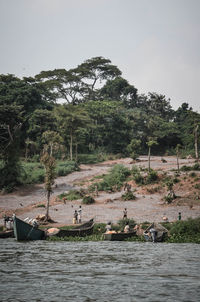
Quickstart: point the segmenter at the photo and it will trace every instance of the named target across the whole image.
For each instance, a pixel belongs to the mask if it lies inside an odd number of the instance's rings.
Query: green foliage
[[[95,201],[93,197],[89,195],[85,195],[82,200],[82,203],[85,204],[91,204],[95,203]]]
[[[56,172],[58,176],[65,176],[73,172],[74,171],[79,171],[79,167],[77,163],[74,161],[60,161],[57,163]]]
[[[123,231],[126,224],[128,223],[131,230],[132,229],[133,229],[136,224],[134,220],[132,219],[128,219],[129,218],[125,219],[122,219],[117,222],[119,226],[119,228],[122,232]]]
[[[137,199],[136,198],[136,197],[133,193],[132,191],[127,191],[129,192],[125,192],[121,197],[124,201],[133,200]]]
[[[150,184],[153,183],[158,180],[158,173],[154,170],[151,169],[146,178],[145,181],[146,184]]]
[[[145,181],[144,178],[141,173],[138,167],[136,166],[132,166],[131,173],[133,176],[133,178],[136,183],[136,184],[143,185]]]
[[[171,228],[170,229],[170,235],[171,235],[168,240],[168,242],[190,242],[199,243],[200,245],[200,217],[194,219],[190,218],[188,220],[184,221],[178,221],[172,224]]]
[[[130,173],[129,169],[124,166],[120,164],[116,164],[110,171],[109,174],[106,174],[101,182],[93,184],[90,188],[90,190],[94,190],[96,185],[98,189],[100,191],[115,191],[120,190],[120,189],[123,185],[123,183],[130,174]]]
[[[198,163],[196,163],[192,166],[188,166],[184,165],[179,169],[184,172],[189,171],[194,171],[192,170],[196,171],[200,171],[200,164]]]
[[[35,206],[38,208],[45,208],[45,205],[43,204],[39,204]]]
[[[58,198],[62,200],[63,198],[69,200],[77,200],[82,198],[82,193],[81,195],[80,191],[76,190],[71,190],[67,193],[63,193],[59,195],[58,194]]]

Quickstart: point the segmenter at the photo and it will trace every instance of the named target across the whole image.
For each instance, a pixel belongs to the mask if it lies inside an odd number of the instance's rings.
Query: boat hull
[[[90,235],[94,232],[93,231],[94,224],[90,225],[92,226],[86,228],[76,229],[62,230],[62,229],[55,235],[58,237],[83,237],[89,235]]]
[[[104,240],[113,241],[122,241],[128,238],[132,238],[130,237],[136,236],[136,232],[130,232],[128,233],[105,233],[104,236]]]
[[[12,230],[8,230],[10,231],[4,231],[0,232],[0,238],[14,238],[14,231]]]
[[[45,238],[45,232],[41,230],[36,228],[29,224],[14,216],[13,218],[13,222],[14,234],[15,238],[19,241],[30,240],[41,240]]]

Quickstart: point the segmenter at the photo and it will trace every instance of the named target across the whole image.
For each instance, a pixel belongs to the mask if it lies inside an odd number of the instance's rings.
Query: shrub
[[[155,182],[158,178],[158,173],[155,171],[151,169],[150,173],[148,173],[145,183],[148,184]]]
[[[189,166],[184,165],[179,169],[184,172],[189,171],[191,171],[191,167]]]
[[[58,194],[58,198],[62,200],[63,199],[72,200],[76,200],[82,198],[82,194],[77,190],[71,190],[67,193],[63,193],[59,195]]]
[[[43,204],[39,204],[35,206],[38,208],[45,208],[45,205]]]
[[[140,185],[144,184],[144,178],[141,174],[139,168],[137,166],[133,166],[131,170],[131,174],[133,175],[133,178],[136,183],[136,184],[140,184]]]
[[[79,167],[75,161],[66,161],[62,162],[58,162],[57,164],[56,171],[58,176],[65,176],[73,172],[74,171],[78,171],[79,169]]]
[[[89,189],[91,191],[95,190],[94,189],[96,185],[98,189],[100,191],[115,191],[120,190],[120,189],[123,185],[123,183],[130,174],[130,173],[129,169],[123,166],[124,165],[116,164],[110,171],[110,173],[104,176],[103,175],[103,179],[101,182],[93,184]]]
[[[194,172],[192,172],[188,175],[193,178],[196,177],[196,173]]]
[[[136,198],[136,197],[133,193],[132,191],[129,191],[125,193],[121,196],[124,201],[133,200],[137,199]]]
[[[189,235],[200,234],[200,217],[194,219],[190,218],[188,220],[184,221],[178,221],[173,224],[170,230],[170,234],[173,235],[185,235],[183,236]]]
[[[82,200],[82,203],[85,204],[91,204],[95,203],[95,201],[93,197],[89,195],[85,195]]]

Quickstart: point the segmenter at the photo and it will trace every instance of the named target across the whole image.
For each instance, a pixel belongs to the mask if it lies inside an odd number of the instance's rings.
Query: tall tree
[[[46,211],[45,220],[47,221],[50,219],[49,214],[49,210],[50,198],[52,191],[52,186],[53,186],[56,175],[55,172],[55,160],[52,156],[47,153],[49,152],[45,152],[41,158],[41,162],[42,162],[45,168],[45,188],[47,192],[47,196]]]
[[[87,112],[80,106],[74,106],[71,104],[67,105],[61,105],[55,108],[55,113],[58,124],[58,127],[59,131],[66,141],[69,135],[70,158],[72,161],[73,159],[73,146],[74,140],[76,136],[76,131],[80,128],[82,128],[86,126],[89,122],[89,118]]]

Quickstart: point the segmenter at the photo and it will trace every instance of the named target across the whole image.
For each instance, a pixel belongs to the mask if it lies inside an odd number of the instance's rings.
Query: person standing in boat
[[[78,211],[77,210],[78,214],[78,223],[81,223],[82,217],[82,208],[80,204]]]

